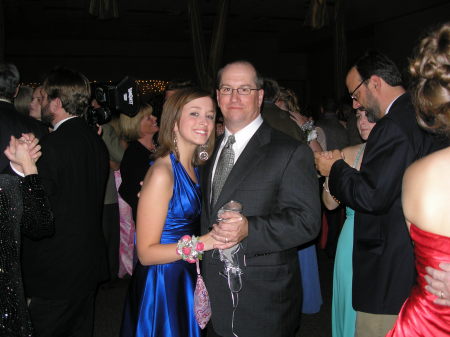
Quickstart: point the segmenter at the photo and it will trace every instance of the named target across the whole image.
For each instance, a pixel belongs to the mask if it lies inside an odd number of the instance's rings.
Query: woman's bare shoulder
[[[416,184],[428,184],[432,181],[439,181],[443,182],[442,178],[445,177],[448,172],[450,172],[450,147],[445,149],[437,151],[415,162],[409,166],[405,173],[404,178],[404,182],[410,182]]]
[[[149,183],[159,185],[165,185],[173,183],[173,174],[171,161],[168,155],[157,159],[153,164],[147,173],[145,179],[144,184]]]

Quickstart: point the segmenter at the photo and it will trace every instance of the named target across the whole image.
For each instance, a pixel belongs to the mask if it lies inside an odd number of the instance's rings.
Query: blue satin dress
[[[138,261],[129,286],[128,294],[125,305],[120,337],[200,337],[200,329],[194,317],[194,292],[196,276],[195,264],[190,264],[181,260],[171,263],[158,265],[142,266]],[[161,237],[161,244],[175,243],[184,235],[191,235],[199,231],[199,222],[201,210],[201,194],[199,185],[193,182],[181,164],[175,159],[174,154],[169,154],[172,164],[174,179],[173,196],[169,203],[168,213]],[[198,170],[195,170],[198,182]]]

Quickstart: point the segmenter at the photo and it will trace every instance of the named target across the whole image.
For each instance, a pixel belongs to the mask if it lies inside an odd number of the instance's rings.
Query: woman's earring
[[[179,152],[177,144],[177,138],[175,133],[173,133],[173,139],[174,149],[175,155],[178,161],[179,161]]]
[[[204,144],[200,146],[200,151],[198,155],[200,159],[200,160],[205,161],[209,159],[209,155],[207,151],[206,152],[207,146],[207,144]]]

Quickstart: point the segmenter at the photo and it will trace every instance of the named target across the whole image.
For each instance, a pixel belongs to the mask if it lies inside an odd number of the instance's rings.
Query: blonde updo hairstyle
[[[215,102],[208,91],[194,87],[189,87],[191,88],[180,89],[168,98],[164,104],[160,120],[160,128],[158,136],[158,140],[159,146],[154,156],[154,159],[168,155],[171,152],[178,156],[176,147],[174,130],[175,124],[179,125],[182,110],[185,105],[198,98],[207,97],[211,98],[214,108],[216,109]],[[214,128],[206,144],[205,148],[210,158],[214,147],[214,143],[215,137]],[[200,146],[198,146],[192,160],[194,165],[200,165],[205,162],[199,159]]]
[[[411,91],[413,102],[415,106],[419,124],[426,129],[433,132],[444,134],[450,137],[450,23],[446,23],[434,30],[421,40],[417,50],[416,55],[410,62],[409,69],[413,79]]]
[[[153,108],[150,104],[144,103],[140,108],[138,113],[134,117],[130,117],[124,114],[120,114],[120,128],[122,137],[127,141],[132,141],[140,139],[142,136],[140,132],[141,123],[142,119],[153,114]]]
[[[281,87],[280,90],[279,100],[284,102],[288,110],[288,111],[299,112],[301,110],[299,105],[297,96],[293,90],[287,88]]]

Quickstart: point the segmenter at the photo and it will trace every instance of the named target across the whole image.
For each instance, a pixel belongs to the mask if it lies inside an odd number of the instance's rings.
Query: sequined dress
[[[32,336],[32,326],[27,309],[22,282],[20,263],[20,236],[23,234],[35,239],[52,234],[54,229],[53,224],[53,218],[48,200],[45,194],[38,175],[28,175],[23,180],[15,176],[5,175],[0,175],[0,336],[10,337],[21,336]]]
[[[193,299],[196,273],[195,265],[181,260],[175,262],[157,265],[142,266],[138,261],[131,280],[125,305],[120,337],[200,337],[200,329],[195,319]],[[172,163],[174,182],[172,198],[169,203],[168,211],[160,242],[164,244],[176,243],[184,235],[191,235],[198,231],[201,208],[201,197],[200,186],[193,182],[181,164],[171,153],[170,158]],[[197,182],[198,180],[198,172],[196,168]]]
[[[411,223],[410,231],[411,237],[414,243],[414,250],[416,262],[416,267],[418,274],[417,279],[417,283],[413,288],[409,296],[403,305],[393,329],[385,337],[439,337],[450,336],[450,307],[434,304],[435,296],[424,289],[426,282],[424,277],[426,274],[425,266],[430,266],[438,270],[441,262],[450,262],[450,237],[443,236],[425,231]]]

